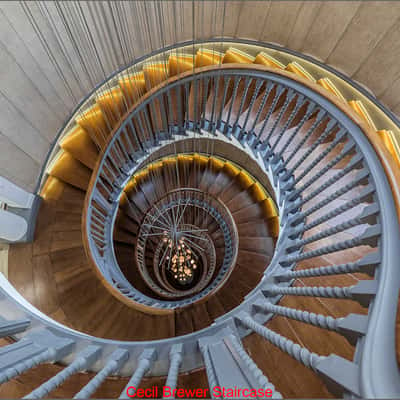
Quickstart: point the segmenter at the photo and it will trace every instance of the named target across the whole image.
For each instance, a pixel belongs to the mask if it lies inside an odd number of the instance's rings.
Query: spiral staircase
[[[45,298],[34,308],[22,295],[27,284],[14,275],[2,282],[2,306],[0,362],[0,381],[5,387],[31,374],[31,381],[22,385],[18,394],[27,398],[54,397],[62,387],[61,397],[129,397],[134,387],[209,388],[208,397],[219,398],[213,387],[263,390],[270,397],[399,397],[400,383],[395,344],[395,323],[400,275],[396,261],[399,257],[399,162],[396,139],[391,129],[377,125],[361,100],[347,99],[329,77],[314,77],[296,60],[285,65],[265,51],[244,50],[245,45],[203,43],[166,50],[110,78],[81,105],[64,130],[47,165],[40,192],[43,199],[32,250],[49,262],[49,283],[56,282],[59,305],[53,309]],[[23,258],[24,246],[16,246],[11,253]],[[42,377],[35,382],[35,373]]]

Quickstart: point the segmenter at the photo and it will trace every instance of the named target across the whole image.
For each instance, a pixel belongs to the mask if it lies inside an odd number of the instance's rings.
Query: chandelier
[[[198,257],[187,243],[184,237],[174,241],[173,239],[168,236],[168,232],[166,230],[164,233],[163,241],[169,249],[169,254],[166,258],[167,268],[171,273],[174,278],[179,284],[184,285],[191,283],[194,276],[194,272],[197,268],[196,261]]]

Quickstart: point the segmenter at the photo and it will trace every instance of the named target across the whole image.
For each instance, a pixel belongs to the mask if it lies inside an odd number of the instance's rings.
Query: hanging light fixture
[[[197,267],[195,256],[187,244],[184,237],[180,238],[177,242],[175,242],[167,236],[167,232],[165,232],[165,235],[162,240],[166,243],[171,250],[169,255],[166,259],[168,262],[167,268],[172,272],[174,278],[182,285],[190,283],[194,276],[194,271]]]

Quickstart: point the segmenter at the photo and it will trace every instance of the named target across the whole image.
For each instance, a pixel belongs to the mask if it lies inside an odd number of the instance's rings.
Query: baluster
[[[211,119],[210,117],[212,132],[215,136],[217,125],[217,124],[214,120],[216,112],[216,103],[218,98],[220,81],[221,79],[219,75],[218,74],[215,78],[214,76],[214,95],[211,112]]]
[[[267,85],[260,104],[255,118],[254,119],[252,126],[249,132],[249,136],[255,134],[255,129],[263,110],[265,106],[269,96],[272,90],[275,86],[276,85],[271,82],[267,82]]]
[[[21,332],[25,331],[29,326],[30,324],[30,320],[28,319],[13,320],[9,321],[4,319],[0,317],[0,337],[4,337],[14,335]]]
[[[224,134],[227,135],[228,133],[229,126],[231,121],[232,110],[236,100],[237,92],[239,87],[239,83],[241,80],[241,78],[237,76],[236,75],[233,79],[233,90],[230,101],[228,114],[226,118],[226,122],[224,130]]]
[[[134,373],[125,387],[121,393],[119,399],[129,399],[128,390],[136,390],[140,384],[141,381],[146,372],[148,372],[152,364],[156,357],[156,353],[155,349],[144,349],[138,361],[137,367]]]
[[[269,296],[282,295],[305,296],[328,298],[349,299],[357,301],[362,305],[366,307],[375,295],[377,290],[377,282],[373,280],[367,280],[365,281],[360,281],[355,285],[351,286],[339,287],[333,286],[335,287],[326,286],[328,287],[310,287],[306,286],[296,287],[285,287],[273,285],[269,286],[263,291]]]
[[[236,119],[233,125],[233,130],[235,130],[238,124],[239,119],[241,115],[243,112],[243,108],[246,100],[250,85],[253,83],[253,79],[249,78],[250,77],[245,77],[244,84],[244,90],[242,94],[241,95],[241,101],[240,99],[239,110],[238,108]]]
[[[129,120],[129,125],[133,135],[136,143],[138,147],[138,150],[140,150],[144,151],[144,148],[142,143],[137,133],[134,122],[133,123],[133,118],[135,118],[136,123],[138,123],[139,118],[136,116]],[[134,155],[136,151],[133,149],[131,156],[133,156],[133,153]]]
[[[149,112],[146,108],[142,113],[143,117],[144,115],[144,120],[146,127],[146,131],[149,136],[146,141],[149,140],[151,141],[150,146],[156,143],[155,134],[152,128],[151,120],[149,116]],[[153,106],[154,106],[154,102],[149,103]]]
[[[368,200],[372,199],[372,195],[375,190],[372,186],[369,186],[361,192],[361,195],[351,200],[318,218],[294,230],[289,236],[290,239],[294,239],[296,237],[301,233],[303,233],[325,222],[338,216],[360,204]]]
[[[205,115],[206,111],[207,101],[209,94],[210,78],[206,77],[204,77],[202,83],[203,93],[201,106],[200,111],[200,120],[199,127],[200,129],[205,127]]]
[[[36,366],[45,362],[49,361],[54,358],[55,354],[52,349],[48,349],[39,354],[19,363],[8,369],[0,373],[0,384],[8,381],[14,377],[19,375],[28,370]]]
[[[254,91],[248,107],[246,116],[242,126],[241,133],[246,131],[246,128],[252,111],[257,97],[258,97],[260,90],[262,86],[265,82],[263,80],[257,79],[256,82]]]
[[[315,131],[316,128],[321,124],[327,113],[325,110],[319,109],[316,116],[314,121],[311,126],[304,135],[300,142],[299,142],[285,161],[283,162],[282,167],[283,169],[286,168],[292,159],[311,136]],[[293,134],[293,138],[295,133],[299,133],[300,127],[298,127]],[[311,106],[312,114],[317,107],[315,106]]]
[[[105,366],[90,380],[88,384],[83,387],[74,397],[74,399],[85,399],[90,397],[109,375],[116,373],[120,369],[129,358],[129,352],[124,349],[117,349],[112,353]]]
[[[305,278],[310,277],[332,275],[359,272],[367,273],[368,275],[373,276],[375,269],[380,263],[381,260],[379,252],[375,252],[369,254],[360,260],[352,263],[347,263],[336,265],[324,266],[293,271],[289,271],[275,276],[274,279],[278,282],[288,281],[295,278]]]
[[[307,238],[301,240],[297,240],[294,244],[287,248],[288,253],[295,251],[303,246],[308,244],[322,239],[336,234],[349,229],[358,225],[366,224],[367,223],[371,224],[376,222],[376,217],[379,212],[379,208],[376,204],[365,208],[361,214],[355,218],[346,221],[324,230],[322,230],[318,233]]]
[[[107,154],[104,159],[103,165],[103,169],[101,178],[106,178],[107,182],[109,182],[109,183],[111,187],[115,187],[116,182],[118,181],[118,177],[114,171],[114,170],[111,165],[109,156]],[[111,178],[109,176],[110,174]]]
[[[239,321],[252,330],[263,337],[274,345],[294,358],[306,366],[314,370],[316,369],[316,364],[326,358],[310,351],[306,348],[299,345],[287,338],[258,323],[246,313],[243,313],[238,316]]]
[[[100,219],[103,219],[104,223],[108,216],[105,210],[101,208],[99,210],[100,205],[96,205],[98,204],[91,206],[91,210],[93,214],[96,213],[98,214]]]
[[[92,213],[91,218],[95,223],[94,225],[99,228],[103,233],[105,229],[105,221],[100,219],[100,218],[95,215],[95,213]]]
[[[358,174],[354,180],[343,186],[338,190],[333,193],[323,200],[306,210],[293,217],[293,218],[290,222],[290,226],[294,226],[303,220],[310,215],[332,202],[339,197],[344,194],[348,192],[354,188],[360,185],[369,178],[369,172],[365,169]],[[302,205],[303,200],[292,208],[288,210],[288,213]]]
[[[190,98],[189,85],[190,85],[188,81],[184,84],[185,96],[185,115],[186,113],[185,122],[185,130],[189,129],[190,119],[190,101],[189,103]]]
[[[290,89],[289,89],[286,95],[286,97],[283,105],[280,109],[278,115],[275,120],[271,129],[267,137],[264,141],[264,142],[268,144],[276,128],[281,120],[287,109],[289,105],[295,97],[295,93]]]
[[[129,124],[129,128],[126,126],[122,134],[124,140],[127,145],[127,149],[126,151],[127,155],[130,160],[134,161],[133,156],[136,150],[135,150],[134,146],[130,137],[130,134],[134,132],[130,129],[132,129],[131,127],[132,123],[130,118],[128,118],[127,123],[128,126]]]
[[[286,215],[314,198],[332,185],[338,181],[350,172],[362,165],[362,158],[360,155],[356,155],[346,167],[332,177],[328,179],[325,183],[321,185],[311,193],[307,196],[306,196],[299,202],[290,207],[285,214]],[[296,190],[288,196],[290,199],[295,200],[307,186],[311,185],[313,182],[310,181],[301,188]],[[322,172],[327,172],[322,170],[316,175],[323,176]],[[343,187],[346,188],[347,185]]]
[[[340,319],[333,318],[333,317],[315,313],[282,306],[275,305],[269,302],[258,302],[254,304],[255,307],[267,312],[280,315],[291,319],[299,321],[325,329],[336,331],[338,330],[338,323]]]
[[[99,357],[102,349],[98,346],[91,345],[81,352],[77,356],[73,362],[69,366],[65,368],[53,377],[41,385],[33,391],[24,397],[24,399],[37,399],[42,398],[47,395],[63,383],[67,379],[72,375],[80,371],[84,370],[94,363]]]
[[[120,135],[117,136],[116,141],[118,143],[121,150],[123,154],[123,164],[120,168],[121,170],[124,174],[128,174],[129,170],[126,169],[126,165],[128,164],[128,168],[129,168],[129,164],[130,158],[127,151],[126,150],[126,146],[125,144],[123,138],[125,131],[123,130],[127,128],[123,128],[121,131]],[[125,124],[124,124],[125,126],[127,125]]]
[[[272,398],[282,398],[281,394],[275,390],[275,386],[271,383],[269,381],[253,360],[247,353],[238,339],[233,335],[229,335],[229,341],[225,341],[229,348],[231,343],[234,350],[240,358],[243,363],[252,374],[255,378],[260,387],[261,387],[265,390],[270,388],[272,392]]]
[[[303,163],[313,152],[328,136],[332,134],[333,130],[337,123],[335,120],[330,120],[321,136],[315,141],[313,143],[291,169],[292,171],[296,171]],[[297,177],[295,181],[295,184],[308,174],[332,149],[345,137],[346,131],[343,127],[335,134],[335,138],[325,150],[319,154],[318,158],[313,161],[305,170],[302,174]],[[282,177],[282,180],[288,179],[291,175],[288,173]]]
[[[105,234],[105,230],[104,223],[98,223],[96,220],[94,215],[93,215],[90,223],[91,225],[91,229],[95,232],[99,234],[103,235]]]
[[[339,155],[336,156],[306,182],[299,188],[289,195],[288,200],[292,201],[299,196],[302,192],[308,188],[319,179],[327,172],[329,171],[337,164],[352,152],[355,146],[354,142],[346,144],[346,145]],[[350,163],[344,168],[334,177],[336,181],[358,166],[362,160],[362,156],[358,155],[353,158],[351,163]],[[306,169],[302,175],[306,176],[311,170],[322,158],[326,156],[325,152],[322,152]],[[299,182],[296,178],[295,180],[282,190],[287,190],[292,187]]]
[[[113,171],[111,166],[113,166],[115,170],[115,171],[120,172],[122,171],[122,168],[119,162],[121,159],[116,160],[113,153],[115,152],[115,148],[114,148],[116,140],[115,139],[113,146],[114,147],[111,147],[107,153],[107,159],[105,162],[105,164],[109,162],[110,162],[110,166],[109,164],[108,167],[114,179],[114,181],[117,181],[118,177]],[[121,157],[121,155],[118,156]]]
[[[198,114],[197,116],[198,110],[198,105],[199,87],[200,81],[199,79],[195,79],[194,82],[194,84],[192,84],[192,89],[194,86],[194,96],[193,107],[193,111],[192,116],[193,114],[194,129],[192,130],[197,131],[198,129]]]
[[[166,98],[168,113],[168,129],[166,132],[168,135],[169,136],[171,129],[175,124],[175,115],[172,105],[172,98],[171,93],[176,87],[171,89],[166,92]],[[177,97],[175,97],[173,98],[177,101],[179,101]]]
[[[199,345],[203,358],[209,385],[210,393],[211,398],[215,399],[214,392],[214,388],[218,386],[218,384],[215,371],[209,354],[208,346],[205,344],[200,343]]]
[[[113,196],[112,195],[112,190],[110,190],[108,186],[103,182],[103,178],[99,177],[98,181],[97,179],[97,184],[99,184],[104,190],[109,197]],[[112,188],[112,184],[110,183],[109,184]]]
[[[224,86],[222,102],[221,103],[219,106],[220,107],[218,120],[217,123],[217,128],[220,128],[222,120],[223,111],[225,107],[226,100],[228,91],[230,84],[231,77],[226,76],[222,78],[224,82]]]
[[[270,118],[274,111],[281,96],[285,90],[285,88],[279,85],[278,84],[274,98],[270,107],[268,110],[267,114],[264,119],[264,121],[260,130],[257,136],[257,140],[260,140],[261,137],[264,132],[265,129],[268,122],[269,122]],[[269,136],[268,139],[263,142],[268,145]]]
[[[278,136],[277,139],[274,144],[271,148],[271,154],[273,154],[277,146],[281,140],[283,136],[289,127],[293,120],[297,114],[301,106],[303,106],[304,102],[304,96],[302,95],[298,95],[295,106],[291,113],[289,117],[280,131]]]
[[[102,238],[101,234],[100,234],[93,230],[90,231],[92,232],[90,232],[94,239],[98,241],[104,245],[106,244],[106,239],[105,241],[104,235]]]
[[[330,245],[314,250],[300,254],[289,257],[279,262],[283,266],[287,266],[293,263],[318,256],[340,251],[351,248],[363,245],[368,245],[374,248],[377,244],[377,241],[381,234],[380,224],[367,229],[360,236]]]
[[[254,307],[259,308],[264,311],[282,316],[318,327],[324,329],[335,331],[341,334],[353,345],[355,345],[359,337],[363,335],[367,332],[368,316],[357,314],[349,314],[345,317],[339,318],[335,318],[302,310],[298,310],[293,308],[280,306],[267,302],[259,302],[254,304]]]
[[[307,107],[306,113],[293,131],[288,139],[277,154],[277,158],[281,158],[282,156],[286,151],[289,146],[292,142],[294,138],[303,127],[306,122],[310,119],[316,108],[316,104],[312,103],[310,103]],[[287,164],[283,163],[276,171],[278,174],[285,168]]]
[[[169,104],[168,117],[166,111],[165,102],[162,94],[157,97],[157,100],[151,102],[151,104],[158,103],[158,106],[161,116],[163,128],[166,134],[168,135],[169,133],[169,126],[173,125],[173,118],[172,109],[170,109],[171,105],[170,99],[167,100],[168,106]],[[170,95],[170,89],[167,93]]]
[[[183,112],[182,105],[183,94],[182,85],[176,85],[174,89],[175,91],[174,95],[177,105],[177,118],[176,125],[177,123],[179,133],[182,133],[182,131],[184,124],[184,116]]]
[[[139,111],[134,117],[138,128],[137,130],[134,128],[137,136],[139,140],[140,145],[143,151],[147,151],[146,150],[148,146],[147,142],[148,140],[147,136],[148,132],[148,127],[146,128],[144,127],[144,123],[145,119],[143,115],[145,113],[147,113],[147,109],[143,111]]]
[[[358,383],[359,371],[357,365],[345,359],[333,354],[328,356],[322,356],[312,352],[287,338],[258,323],[246,313],[242,313],[238,318],[241,323],[246,326],[295,359],[316,372],[323,378],[333,392],[340,398],[343,394],[343,388],[360,397],[360,389]]]
[[[177,381],[179,373],[179,369],[182,362],[183,344],[177,344],[171,347],[170,354],[170,364],[169,368],[168,375],[165,386],[171,389],[171,393],[176,387]],[[164,398],[173,399],[174,397],[173,395]]]
[[[62,338],[57,336],[46,330],[33,333],[19,341],[15,343],[5,346],[0,349],[0,384],[4,383],[30,369],[42,363],[57,361],[61,359],[70,353],[74,344],[72,340]]]

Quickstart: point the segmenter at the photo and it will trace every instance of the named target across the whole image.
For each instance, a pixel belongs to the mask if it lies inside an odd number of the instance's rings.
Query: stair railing
[[[233,143],[253,157],[270,177],[279,205],[281,228],[275,254],[260,283],[236,309],[218,319],[208,328],[181,337],[147,342],[121,342],[96,338],[70,329],[52,320],[34,308],[2,277],[0,286],[3,317],[0,324],[3,335],[14,336],[18,341],[0,349],[0,382],[4,382],[44,362],[62,362],[69,365],[26,397],[38,398],[46,395],[76,372],[90,369],[98,373],[78,395],[89,396],[110,373],[132,376],[121,397],[126,398],[129,386],[137,387],[144,375],[167,375],[171,385],[176,385],[178,371],[188,371],[204,364],[211,388],[234,385],[270,390],[274,397],[280,396],[247,353],[241,343],[241,338],[254,332],[311,369],[323,378],[332,392],[359,397],[398,397],[400,393],[400,378],[395,356],[395,323],[400,275],[397,262],[400,256],[399,200],[395,169],[386,158],[385,150],[374,140],[373,135],[359,119],[336,100],[300,78],[259,67],[231,65],[223,68],[207,68],[193,75],[185,75],[152,91],[127,114],[110,139],[95,170],[86,201],[86,217],[84,225],[88,253],[99,270],[106,273],[100,277],[110,286],[109,256],[114,213],[120,193],[131,172],[155,149],[165,144],[188,137],[208,137]],[[275,315],[280,315],[341,333],[356,348],[354,359],[350,361],[333,354],[327,356],[315,353],[264,325]],[[309,313],[276,304],[283,295],[353,299],[367,309],[367,314],[352,314],[339,318]],[[245,110],[240,97],[221,106],[219,94],[226,98],[227,88],[232,87],[232,93],[246,93],[246,87],[253,84],[271,91],[270,101],[285,92],[292,100],[280,104],[287,111],[275,113],[275,117],[296,120],[288,135],[279,132],[285,124],[274,124],[275,119],[265,122],[273,114],[263,110],[267,100],[249,101]],[[298,181],[299,171],[292,171],[293,160],[288,161],[292,154],[302,149],[306,141],[316,143],[315,129],[332,130],[332,124],[337,128],[328,134],[341,146],[333,158],[325,159],[328,154],[318,153],[315,159],[322,163],[320,169],[315,169],[314,160],[301,169],[304,178]],[[194,102],[194,109],[181,114],[178,125],[170,112],[170,108],[156,107],[168,100],[167,92],[179,86],[188,94],[193,86],[211,89],[204,84],[212,80],[222,82],[207,107],[206,94],[200,103]],[[298,262],[361,245],[377,249],[357,262],[302,270],[295,269]],[[357,271],[365,272],[373,277],[345,287],[325,287],[292,286],[295,277],[324,276]],[[351,220],[319,232],[318,237],[302,235],[311,227],[366,199],[370,205]],[[306,245],[360,224],[368,226],[364,231],[357,231],[352,238],[310,249]],[[364,190],[338,208],[314,218],[314,214],[361,183]],[[240,110],[262,118],[259,124],[246,131],[233,110]],[[323,174],[345,161],[346,166],[333,172],[320,187],[313,186]],[[337,185],[338,181],[348,173],[351,178],[346,185]],[[299,109],[304,109],[304,118],[293,116]],[[316,197],[323,191],[330,189],[325,198]],[[312,221],[304,220],[306,216],[313,216]]]
[[[89,241],[88,251],[95,255],[93,260],[103,268],[118,268],[112,256],[105,261],[96,262],[96,257],[106,254],[103,242],[90,239],[92,230],[90,211],[92,203],[101,205],[110,213],[115,212],[125,181],[142,161],[141,154],[148,154],[173,140],[208,135],[221,136],[254,153],[255,160],[260,158],[274,185],[280,206],[281,232],[274,259],[265,272],[265,278],[239,307],[216,321],[224,321],[232,317],[243,329],[257,332],[277,346],[325,377],[333,391],[344,389],[356,395],[365,395],[372,386],[381,393],[394,393],[399,389],[394,378],[399,372],[393,367],[388,379],[373,378],[367,360],[384,361],[374,356],[378,353],[371,348],[378,345],[372,332],[379,326],[392,332],[390,343],[379,344],[386,357],[390,357],[391,367],[395,365],[394,337],[395,333],[394,321],[399,283],[399,273],[392,261],[400,251],[395,244],[399,237],[397,213],[392,191],[375,149],[371,146],[368,128],[338,100],[300,78],[295,80],[285,72],[277,73],[262,67],[230,65],[205,68],[194,74],[188,73],[163,84],[145,96],[116,129],[110,140],[92,179],[87,205],[86,229]],[[324,329],[333,329],[345,334],[356,346],[355,360],[351,362],[335,355],[326,357],[309,354],[303,349],[276,333],[270,332],[260,324],[279,312],[286,316],[298,316],[299,310],[277,309],[266,313],[264,303],[255,308],[251,300],[276,303],[283,295],[295,295],[351,299],[368,308],[368,316],[351,314],[345,318],[335,321],[329,317],[310,315],[300,320],[306,323],[313,323]],[[347,287],[289,287],[293,281],[284,274],[293,271],[298,262],[359,246],[369,246],[377,249],[366,269],[374,275],[372,280],[359,281],[356,285]],[[361,214],[346,222],[322,231],[317,235],[302,239],[303,235],[310,227],[305,224],[305,215],[318,211],[361,183],[367,185],[360,198],[365,199],[367,193],[373,192],[371,203]],[[307,108],[305,115],[312,116],[314,122],[307,130],[303,129],[307,119],[300,121],[285,145],[302,131],[302,139],[293,147],[288,158],[282,157],[285,149],[275,153],[286,130],[300,108]],[[367,225],[365,231],[358,233],[352,238],[303,252],[306,245],[361,225]],[[244,110],[243,98],[235,97],[240,92],[245,98],[251,85],[258,87],[265,86],[267,95],[256,104],[254,97]],[[326,138],[333,135],[335,139],[304,168],[306,157]],[[299,160],[293,165],[292,157],[312,139],[317,128],[322,134]],[[177,116],[173,114],[172,93],[185,93],[181,113]],[[239,120],[241,115],[247,113],[261,119],[246,132]],[[332,274],[345,270],[364,271],[365,259],[353,266],[328,266]],[[115,157],[125,142],[135,151],[128,154],[128,158]],[[310,208],[303,208],[312,200],[329,188],[330,194]],[[332,191],[338,181],[351,173],[354,179]],[[314,183],[331,171],[337,172],[330,175],[324,183],[312,190]],[[287,96],[272,120],[272,114],[283,93]],[[340,145],[342,149],[326,162],[327,155]],[[112,231],[112,215],[110,225],[103,224],[102,232]],[[380,304],[385,299],[385,311],[378,311],[374,304]],[[346,160],[348,165],[339,170],[332,169]],[[288,112],[292,110],[284,125],[278,124]],[[264,108],[268,98],[270,102],[269,110],[265,115]],[[344,207],[350,207],[361,200],[357,198]],[[333,211],[325,219],[339,214],[340,210]],[[394,278],[386,281],[386,273]],[[392,356],[386,351],[390,346],[392,350]],[[377,386],[369,384],[375,380]]]

